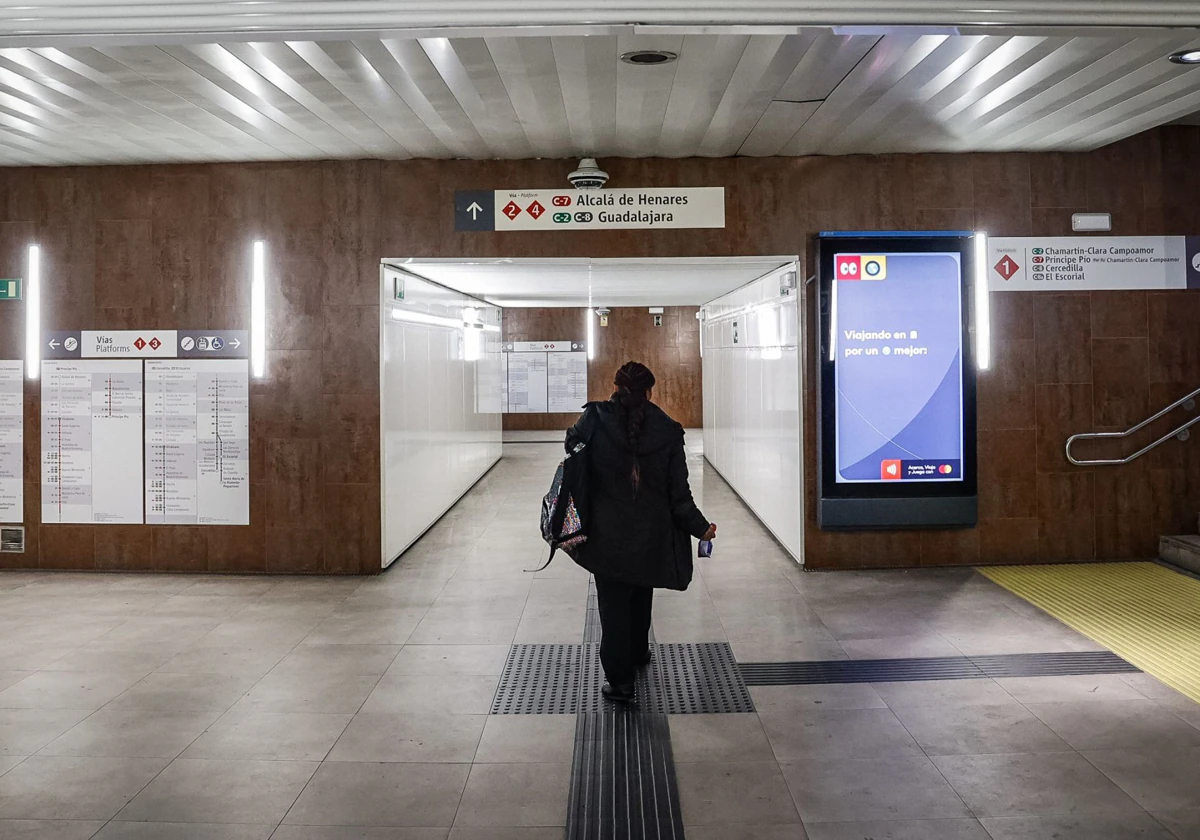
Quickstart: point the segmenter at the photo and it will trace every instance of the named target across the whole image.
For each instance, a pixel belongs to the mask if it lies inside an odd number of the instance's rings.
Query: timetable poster
[[[48,524],[143,524],[142,461],[143,389],[141,360],[100,359],[96,360],[42,361],[42,522]]]
[[[18,523],[23,521],[23,384],[24,364],[21,360],[11,361],[0,361],[0,523]]]
[[[512,413],[545,413],[547,409],[547,352],[508,353],[508,411]]]
[[[579,413],[588,399],[588,364],[587,351],[582,352],[552,352],[548,354],[547,368],[548,406],[547,410],[551,413]]]
[[[146,361],[145,495],[146,522],[156,524],[249,525],[249,386],[247,361],[240,359]]]

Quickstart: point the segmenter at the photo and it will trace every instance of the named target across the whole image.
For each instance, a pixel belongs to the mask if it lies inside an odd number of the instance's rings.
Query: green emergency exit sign
[[[0,279],[0,300],[20,300],[22,296],[22,279]]]

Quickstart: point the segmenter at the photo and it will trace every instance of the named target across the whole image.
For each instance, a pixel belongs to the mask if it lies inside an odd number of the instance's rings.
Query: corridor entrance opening
[[[386,259],[382,261],[380,335],[382,566],[393,563],[503,456],[503,442],[536,433],[542,440],[570,426],[584,401],[608,397],[613,369],[631,358],[647,363],[658,377],[654,399],[690,431],[689,443],[702,439],[704,456],[798,562],[802,560],[802,476],[801,417],[803,293],[795,256],[627,259]]]

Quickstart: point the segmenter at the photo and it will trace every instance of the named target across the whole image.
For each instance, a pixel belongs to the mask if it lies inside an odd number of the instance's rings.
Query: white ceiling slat
[[[373,122],[393,140],[394,148],[389,158],[409,158],[417,152],[429,153],[442,147],[425,125],[420,121],[394,89],[352,42],[327,42],[320,43],[297,41],[286,45],[323,78],[325,83],[333,87],[359,110],[371,114]]]
[[[581,150],[581,155],[607,155],[614,152],[616,144],[616,83],[617,39],[613,37],[589,37],[585,38],[551,38],[556,64],[559,68],[568,123],[575,147]]]
[[[356,43],[359,52],[366,57],[416,118],[442,147],[442,151],[429,157],[486,157],[489,149],[418,42],[407,40],[386,40],[382,42],[361,41]]]
[[[70,105],[73,101],[48,87],[44,88],[6,66],[0,66],[0,112],[12,119],[7,124],[15,131],[31,135],[44,142],[49,142],[66,149],[77,149],[82,145],[88,146],[88,153],[100,152],[101,158],[120,153],[126,144],[138,146],[135,140],[117,133],[102,130],[103,115],[93,109],[85,107],[73,110]]]
[[[239,100],[273,122],[279,129],[307,142],[326,156],[337,157],[346,150],[339,140],[346,141],[322,123],[312,124],[318,121],[312,113],[218,45],[164,46],[163,51],[192,71]],[[356,150],[361,157],[361,147],[355,146]]]
[[[1184,94],[1168,93],[1137,116],[1125,121],[1120,129],[1098,129],[1088,138],[1090,142],[1080,145],[1081,150],[1091,150],[1130,136],[1126,131],[1136,133],[1161,125],[1175,122],[1180,118],[1200,113],[1200,91],[1192,87]]]
[[[157,47],[112,47],[104,51],[107,56],[153,82],[275,149],[281,158],[311,157],[319,151],[307,142],[279,130],[278,125],[238,98],[181,64]]]
[[[1034,148],[1044,148],[1050,144],[1067,142],[1068,137],[1073,138],[1079,149],[1095,148],[1119,137],[1112,133],[1111,127],[1114,116],[1124,123],[1129,123],[1141,130],[1157,123],[1149,122],[1162,112],[1161,122],[1168,122],[1195,109],[1195,104],[1200,95],[1200,87],[1190,78],[1169,73],[1169,77],[1118,102],[1096,107],[1080,119],[1076,119],[1068,128],[1064,127],[1055,132],[1048,132],[1035,143]]]
[[[357,145],[370,155],[387,156],[395,152],[395,141],[352,102],[285,44],[234,44],[223,45],[227,51],[281,90],[346,141]]]
[[[878,41],[880,36],[870,35],[848,35],[820,34],[799,62],[792,74],[777,93],[775,99],[796,102],[808,102],[826,99],[841,82],[866,56]]]
[[[774,101],[769,104],[765,112],[737,153],[744,156],[759,157],[779,155],[786,146],[821,105],[820,101],[800,102]]]
[[[146,138],[161,138],[198,151],[190,160],[224,159],[238,151],[250,160],[279,154],[274,149],[187,100],[165,89],[96,50],[44,48],[33,53],[38,62],[34,67],[44,75],[59,79],[63,90],[72,90],[74,95],[92,94],[125,116],[124,122],[141,128]],[[81,85],[76,78],[86,79]],[[150,156],[144,162],[154,162]]]
[[[938,125],[942,134],[951,135],[952,131],[947,121],[938,120],[934,115],[978,86],[986,83],[991,74],[986,70],[987,64],[1009,39],[1001,36],[973,36],[974,43],[956,59],[913,93],[913,100],[919,105],[899,109],[888,123],[886,132],[881,132],[871,146],[877,153],[903,149],[907,142],[930,142],[928,138],[932,125]]]
[[[846,121],[839,132],[832,135],[822,148],[823,153],[844,153],[845,149],[861,148],[868,151],[886,151],[894,143],[893,126],[900,119],[893,116],[898,110],[905,114],[919,113],[925,108],[928,97],[936,92],[938,76],[953,68],[962,68],[964,58],[968,66],[972,63],[970,54],[979,44],[979,37],[947,38],[916,63],[901,77],[895,80],[867,105],[868,94],[862,97],[864,106],[859,113]]]
[[[992,31],[954,36],[947,31],[807,31],[771,34],[638,26],[610,29],[618,34],[545,35],[513,31],[477,37],[258,40],[92,47],[0,48],[0,164],[129,163],[340,158],[474,158],[780,155],[1085,148],[1194,113],[1191,96],[1200,86],[1200,71],[1166,62],[1168,53],[1200,44],[1200,34],[1185,30],[1108,30],[1085,33]],[[679,60],[659,67],[622,64],[619,54],[639,48],[678,51]]]
[[[1165,72],[1170,66],[1161,61],[1161,56],[1171,49],[1170,42],[1155,38],[1139,40],[1117,45],[1103,52],[1090,62],[1077,62],[1054,83],[1030,95],[1023,95],[1003,110],[998,109],[989,114],[987,119],[977,120],[975,136],[985,131],[991,136],[1014,136],[1024,126],[1035,126],[1040,120],[1073,111],[1080,105],[1082,100],[1091,96],[1104,96],[1105,89],[1133,73],[1140,73],[1142,68],[1160,64]]]
[[[183,160],[196,153],[198,147],[180,143],[178,126],[156,119],[158,115],[141,108],[123,110],[97,100],[89,89],[104,91],[87,83],[79,85],[80,77],[32,52],[6,51],[0,57],[0,84],[12,90],[14,96],[34,101],[54,111],[59,125],[68,126],[67,131],[88,145],[90,154],[94,150],[92,138],[97,135],[110,151],[101,156],[102,160],[116,158],[132,162],[162,157]],[[151,139],[148,132],[156,130],[162,134]],[[128,119],[130,110],[141,119]],[[60,81],[61,76],[69,78],[67,83]]]
[[[637,0],[447,0],[311,0],[305,2],[220,0],[204,3],[193,0],[32,0],[0,8],[0,28],[16,46],[28,46],[32,37],[49,40],[76,35],[127,40],[168,31],[180,44],[185,36],[206,33],[211,41],[296,39],[305,31],[311,39],[330,40],[319,33],[357,33],[357,39],[375,33],[455,27],[580,27],[579,20],[591,26],[628,26],[632,20],[644,25],[723,28],[768,27],[774,30],[836,24],[846,26],[1054,26],[1089,27],[1200,26],[1200,7],[1190,0],[1121,0],[1085,3],[1074,0],[992,0],[985,4],[966,5],[950,0],[883,0],[873,3],[831,3],[826,0]]]
[[[492,156],[498,158],[530,157],[529,145],[483,39],[463,39],[454,41],[444,38],[420,39],[419,43],[478,132],[492,150]]]
[[[573,144],[552,43],[548,38],[527,37],[523,38],[494,38],[485,40],[508,96],[536,156],[550,158],[575,156],[581,153]]]
[[[946,41],[947,35],[906,35],[884,37],[830,95],[785,148],[784,153],[791,155],[822,153],[830,140],[842,131],[847,121],[875,102],[889,89]]]
[[[1175,46],[1153,40],[1150,44],[1133,43],[1111,50],[1092,63],[1069,74],[1057,84],[1026,97],[993,120],[989,121],[986,128],[994,133],[1002,131],[1015,143],[1023,143],[1027,138],[1045,134],[1046,120],[1065,125],[1077,125],[1080,119],[1115,102],[1122,102],[1137,92],[1179,75],[1174,66],[1161,60],[1160,50],[1171,51]]]
[[[678,62],[671,62],[660,65],[635,65],[620,61],[616,66],[616,155],[623,157],[639,157],[651,155],[659,145],[672,90],[677,74]],[[684,41],[682,36],[621,35],[617,40],[617,54],[621,55],[642,50],[658,50],[680,54]]]
[[[808,35],[778,37],[756,36],[750,40],[720,106],[711,123],[698,153],[707,156],[728,156],[736,153],[802,59],[819,36],[813,33]]]
[[[957,103],[944,111],[947,123],[961,143],[983,125],[1001,117],[1022,101],[1052,87],[1071,75],[1069,67],[1088,65],[1111,50],[1114,45],[1101,39],[1046,38],[1012,62],[998,69],[985,84],[964,94]]]
[[[704,137],[720,105],[749,41],[749,36],[688,35],[684,39],[656,153],[668,157],[688,157],[697,154]]]

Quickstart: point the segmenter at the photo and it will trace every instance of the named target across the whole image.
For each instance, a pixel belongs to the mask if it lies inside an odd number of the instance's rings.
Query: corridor
[[[564,556],[534,575],[545,554],[536,526],[539,502],[561,450],[554,443],[507,443],[504,460],[385,575],[369,579],[0,573],[0,838],[7,840],[552,840],[583,838],[685,836],[690,840],[1071,840],[1200,839],[1200,708],[970,570],[804,574],[693,449],[693,486],[703,511],[720,527],[714,558],[698,562],[697,579],[688,593],[657,593],[653,629],[658,657],[646,708],[616,724],[650,737],[615,755],[589,751],[588,697],[561,700],[570,713],[504,714],[497,694],[541,691],[554,674],[535,668],[529,681],[501,685],[511,654],[587,656],[589,579]],[[645,748],[653,763],[624,789],[605,805],[603,768]],[[839,661],[902,660],[919,679],[872,682]],[[709,697],[694,679],[719,666],[729,692]],[[981,669],[976,678],[932,678],[922,667]],[[742,667],[738,664],[825,662],[826,669]],[[1080,655],[1051,660],[1014,656],[1048,652]],[[876,674],[902,674],[899,664],[874,665]],[[1058,676],[1030,676],[1049,660]]]

